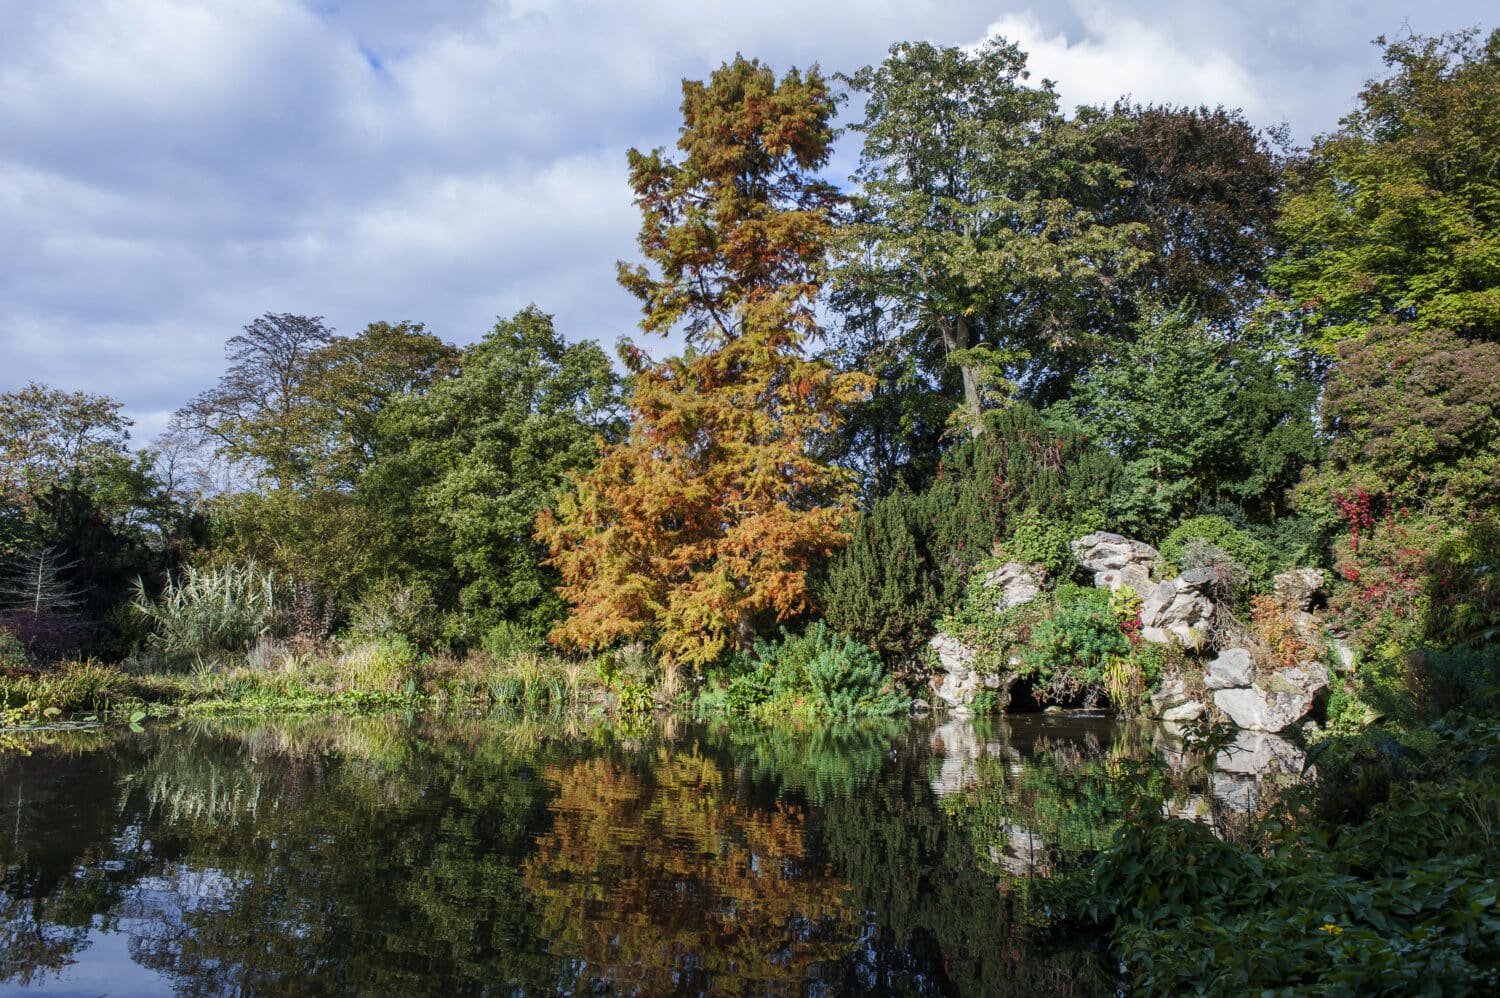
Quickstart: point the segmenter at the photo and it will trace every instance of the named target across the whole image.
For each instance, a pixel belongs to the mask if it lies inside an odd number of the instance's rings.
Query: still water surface
[[[918,722],[837,728],[769,729],[660,720],[630,727],[481,721],[435,725],[395,719],[331,719],[277,724],[195,723],[61,737],[0,756],[0,995],[206,995],[1112,994],[1115,985],[1098,941],[1085,930],[1046,931],[1044,882],[1069,861],[1102,845],[1152,777],[1152,733],[1103,719],[1034,715],[990,722]]]

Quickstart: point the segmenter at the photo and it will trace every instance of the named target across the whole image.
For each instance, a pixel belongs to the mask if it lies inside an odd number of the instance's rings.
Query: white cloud
[[[1028,67],[1034,79],[1047,78],[1055,83],[1065,108],[1088,104],[1108,106],[1121,96],[1130,95],[1139,102],[1240,107],[1255,121],[1264,110],[1254,79],[1232,55],[1213,45],[1184,46],[1162,27],[1154,27],[1112,9],[1088,3],[1080,13],[1081,35],[1071,39],[1066,31],[1050,31],[1030,12],[1009,14],[993,22],[985,32],[985,38],[1004,37],[1028,53]]]
[[[891,43],[912,38],[957,45],[999,31],[1029,48],[1034,72],[1056,79],[1066,102],[1107,102],[1128,91],[1141,101],[1224,102],[1267,124],[1288,116],[1302,138],[1332,126],[1363,78],[1380,70],[1367,38],[1402,28],[1397,0],[1369,0],[1366,13],[1292,0],[1250,6],[1161,0],[1043,4],[1035,0],[796,0],[509,0],[52,0],[0,0],[0,362],[0,390],[34,379],[116,396],[148,427],[218,377],[224,340],[265,310],[323,314],[344,333],[377,319],[414,319],[455,341],[474,340],[500,315],[532,302],[557,314],[564,335],[612,340],[636,325],[637,304],[614,284],[614,261],[635,256],[636,215],[625,180],[624,150],[675,141],[681,77],[701,78],[738,51],[781,68],[818,62],[830,73],[881,60]],[[1415,30],[1432,32],[1482,19],[1478,0],[1461,0],[1468,12],[1422,13]],[[841,145],[834,173],[842,175],[856,155],[857,135]]]

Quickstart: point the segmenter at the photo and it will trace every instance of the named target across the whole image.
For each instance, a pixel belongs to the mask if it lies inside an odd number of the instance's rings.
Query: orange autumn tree
[[[629,153],[631,180],[643,217],[639,244],[652,267],[620,265],[620,283],[642,300],[645,332],[683,331],[688,345],[684,356],[654,363],[629,342],[621,350],[632,376],[631,431],[538,520],[537,535],[548,547],[571,613],[552,635],[557,642],[590,649],[652,634],[667,661],[702,666],[732,643],[745,646],[762,615],[785,619],[809,609],[808,567],[847,539],[840,526],[853,498],[848,476],[815,456],[813,442],[840,426],[842,410],[869,391],[868,379],[805,358],[802,345],[818,331],[814,309],[839,194],[814,176],[829,158],[834,100],[817,69],[780,78],[758,62],[740,57],[716,71],[708,83],[683,82],[682,162],[670,162],[661,151]]]

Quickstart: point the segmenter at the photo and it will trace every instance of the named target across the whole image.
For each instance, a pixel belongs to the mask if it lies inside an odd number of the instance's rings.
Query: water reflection
[[[1050,930],[1032,889],[1097,847],[1148,791],[1172,797],[1172,773],[1146,731],[1102,720],[1037,717],[1003,721],[774,729],[678,723],[567,728],[484,721],[434,726],[384,719],[306,721],[279,725],[199,724],[53,739],[29,756],[0,755],[0,992],[243,994],[1104,994],[1114,987],[1094,939]]]

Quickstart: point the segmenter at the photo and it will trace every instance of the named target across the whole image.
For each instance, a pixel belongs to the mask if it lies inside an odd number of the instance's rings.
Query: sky
[[[739,51],[781,69],[818,63],[828,74],[877,63],[898,40],[965,46],[1001,34],[1029,52],[1032,75],[1055,81],[1065,107],[1131,96],[1142,102],[1239,106],[1256,125],[1287,124],[1299,145],[1335,128],[1365,80],[1383,73],[1375,37],[1495,26],[1491,2],[1387,0],[1051,0],[878,0],[632,0],[0,0],[0,392],[34,382],[114,397],[135,421],[134,442],[149,443],[174,411],[222,374],[224,342],[266,311],[318,316],[347,336],[373,321],[416,320],[452,343],[474,342],[500,317],[533,303],[553,314],[564,337],[613,343],[637,332],[638,304],[614,283],[616,260],[636,260],[637,215],[626,180],[625,151],[675,143],[682,78],[702,79]],[[829,173],[842,182],[858,159],[857,135],[843,137]]]

